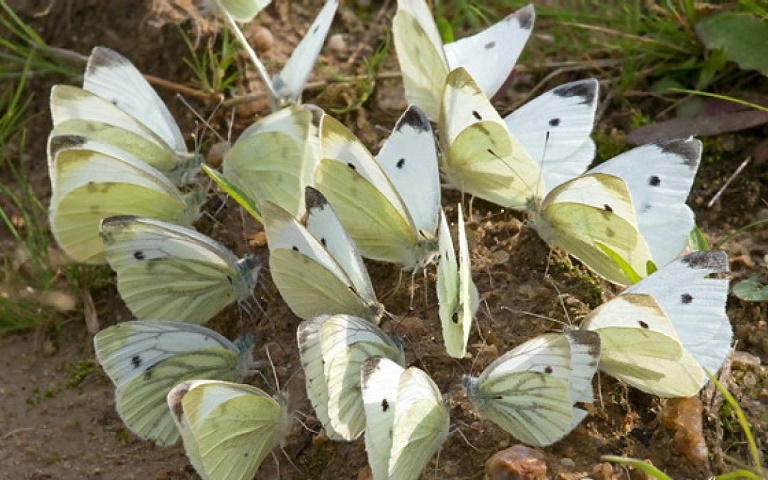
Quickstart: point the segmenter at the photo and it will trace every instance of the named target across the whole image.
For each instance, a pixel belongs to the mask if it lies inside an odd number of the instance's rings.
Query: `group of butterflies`
[[[89,58],[82,88],[58,85],[51,90],[52,129],[47,147],[52,191],[49,222],[57,242],[70,257],[83,263],[108,263],[117,273],[118,291],[137,319],[106,328],[95,336],[96,357],[116,386],[116,409],[131,432],[164,446],[182,440],[191,463],[203,479],[251,479],[263,460],[291,430],[286,399],[242,383],[258,366],[252,359],[253,340],[245,336],[234,343],[201,325],[233,301],[245,301],[252,293],[261,264],[255,256],[236,257],[221,244],[191,229],[206,195],[196,178],[201,168],[264,225],[268,244],[270,273],[285,302],[302,321],[296,334],[309,399],[328,439],[352,441],[364,434],[373,479],[416,479],[449,434],[449,410],[437,386],[423,370],[407,366],[402,344],[377,326],[386,311],[378,299],[361,257],[402,265],[405,270],[420,270],[437,260],[437,292],[446,353],[464,359],[471,327],[478,305],[462,211],[458,205],[458,258],[440,199],[441,178],[459,191],[528,213],[533,226],[546,243],[563,249],[612,282],[632,286],[591,313],[577,330],[539,335],[497,358],[478,377],[466,376],[461,380],[475,409],[525,444],[548,446],[572,431],[588,414],[579,404],[593,401],[592,380],[597,368],[645,392],[666,397],[694,396],[723,362],[733,337],[725,309],[728,262],[724,252],[697,252],[682,256],[695,220],[685,202],[701,159],[701,143],[694,139],[677,139],[641,146],[586,171],[596,152],[591,137],[599,84],[590,79],[558,86],[502,119],[489,100],[507,79],[533,27],[534,9],[529,5],[473,36],[444,45],[425,0],[399,0],[393,28],[408,106],[375,158],[345,126],[316,107],[300,103],[301,92],[332,22],[339,0],[328,0],[281,73],[266,80],[275,111],[248,127],[224,156],[221,173],[202,164],[201,155],[188,151],[179,128],[154,90],[128,60],[108,48],[96,47]],[[224,16],[248,22],[269,1],[220,0]],[[430,121],[438,124],[440,159]]]

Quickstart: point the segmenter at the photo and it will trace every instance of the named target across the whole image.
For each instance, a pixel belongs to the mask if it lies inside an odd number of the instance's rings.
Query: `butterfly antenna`
[[[459,434],[467,445],[474,450],[478,452],[482,452],[484,451],[480,449],[472,444],[458,426],[458,424],[462,424],[463,426],[467,426],[464,422],[460,421],[458,421],[455,427],[451,430],[450,431],[451,434],[455,433]]]
[[[191,105],[181,94],[177,94],[177,98],[188,108],[200,123],[204,126],[203,130],[200,135],[200,138],[204,137],[206,130],[210,130],[221,142],[227,141],[211,126],[210,121],[216,113],[222,102],[221,98],[218,103],[212,112],[208,119],[206,119],[194,108]]]
[[[428,295],[428,285],[427,270],[427,266],[424,266],[422,270],[423,275],[424,291],[424,300],[425,308],[429,308]]]
[[[276,391],[276,392],[280,392],[281,391],[279,383],[279,380],[277,375],[275,366],[272,360],[269,350],[267,346],[265,346],[265,352],[272,370],[275,383]]]
[[[550,276],[546,276],[547,279],[557,293],[557,297],[566,318],[568,327],[573,327],[573,323],[571,319],[568,311],[565,304],[564,300],[564,296],[554,281]]]
[[[278,94],[275,90],[270,76],[266,69],[245,37],[235,19],[224,9],[224,14],[229,24],[230,28],[243,47],[256,68],[258,73],[265,85],[269,93],[270,99],[270,103],[274,105],[278,98]]]
[[[533,312],[514,309],[504,306],[500,307],[503,310],[509,311],[510,313],[527,315],[532,317],[549,321],[562,325],[564,327],[570,327],[567,323],[557,319],[543,315],[534,313]]]
[[[537,189],[533,191],[538,191],[541,186],[543,179],[544,164],[546,159],[546,155],[550,138],[550,132],[548,129],[545,134],[545,140],[541,158],[539,160],[539,173],[536,188]]]

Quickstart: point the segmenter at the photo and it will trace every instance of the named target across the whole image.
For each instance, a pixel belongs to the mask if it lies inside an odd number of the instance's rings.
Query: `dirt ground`
[[[470,479],[484,477],[484,462],[495,452],[515,443],[503,430],[473,415],[459,379],[475,364],[475,374],[494,357],[537,334],[562,328],[556,323],[520,313],[527,312],[566,321],[560,297],[574,323],[617,291],[565,255],[553,252],[522,222],[522,216],[476,200],[469,226],[474,279],[484,300],[477,318],[487,346],[473,330],[469,358],[457,362],[446,355],[442,346],[432,270],[428,285],[428,305],[423,304],[423,283],[417,282],[412,311],[407,282],[395,291],[399,276],[396,266],[367,263],[379,297],[397,320],[405,341],[408,363],[425,369],[448,399],[453,430],[438,458],[430,463],[422,478]],[[44,318],[38,331],[0,337],[0,479],[196,479],[180,445],[161,449],[134,437],[124,429],[114,409],[112,385],[95,362],[90,336],[81,313],[53,321]],[[647,460],[674,478],[700,479],[730,470],[724,455],[747,461],[744,438],[729,411],[705,409],[704,433],[710,453],[706,461],[693,463],[671,447],[673,434],[659,424],[662,400],[626,387],[604,375],[598,379],[600,395],[583,424],[561,442],[544,449],[550,478],[645,478],[600,461],[601,454],[623,455]],[[121,51],[145,73],[195,89],[195,77],[182,59],[189,55],[176,26],[165,22],[182,11],[153,8],[151,1],[57,0],[12,0],[8,3],[51,45],[87,55],[94,45],[104,45]],[[266,360],[264,347],[269,347],[282,387],[288,389],[297,420],[276,461],[266,459],[256,478],[365,478],[366,459],[363,442],[333,443],[314,434],[320,427],[304,394],[295,337],[299,319],[290,314],[266,271],[256,292],[266,314],[244,320],[234,305],[208,324],[231,338],[245,331],[256,334],[255,360]],[[732,184],[712,209],[704,206],[744,157],[749,145],[766,134],[764,127],[737,135],[724,135],[705,143],[705,158],[689,200],[702,230],[710,242],[747,223],[768,216],[766,166],[752,164]],[[384,36],[396,2],[382,10],[377,2],[347,1],[335,19],[330,35],[341,33],[320,56],[325,67],[315,71],[306,100],[327,109],[353,103],[359,91],[347,84],[322,85],[332,72],[345,76],[364,74],[363,61]],[[768,334],[765,304],[746,303],[730,295],[728,308],[739,350],[757,357],[758,363],[739,361],[723,378],[746,413],[764,456],[768,450]],[[405,104],[392,52],[370,98],[361,109],[337,116],[373,148],[385,135],[377,125],[390,129]],[[322,2],[277,0],[255,22],[271,31],[274,42],[261,55],[273,72],[279,68]],[[49,127],[48,96],[51,85],[62,79],[32,78],[34,96],[26,148],[31,182],[44,205],[50,194],[44,149]],[[228,245],[236,253],[254,252],[267,264],[267,247],[250,246],[244,237],[261,230],[257,222],[246,220],[234,203],[214,194],[206,209],[217,216],[200,220],[199,229]],[[768,230],[755,229],[726,244],[734,281],[756,274],[767,279],[762,257],[768,252]],[[101,328],[131,317],[111,285],[91,291]],[[629,127],[626,103],[613,100],[600,106],[602,114],[596,131],[620,140]],[[522,101],[527,91],[549,72],[532,69],[520,74],[500,104],[509,109]],[[258,116],[268,113],[265,100],[238,105],[232,132],[233,138]],[[158,88],[185,133],[195,130],[195,118],[169,88]],[[185,96],[204,118],[216,109],[216,100]],[[219,112],[212,120],[213,127],[227,137],[229,112]],[[446,191],[443,202],[454,221],[459,194]],[[257,77],[247,75],[240,94],[261,90]],[[656,104],[645,98],[633,107],[654,118]],[[207,42],[210,17],[200,17],[201,43]],[[710,390],[700,394],[705,406],[722,403]],[[580,77],[562,74],[550,80],[546,88]],[[534,32],[540,34],[558,26],[538,20]],[[182,27],[194,39],[198,29],[189,19]],[[275,389],[257,377],[250,381],[267,390]],[[0,232],[5,247],[13,248],[4,230]],[[533,58],[523,57],[524,66],[536,66]],[[4,185],[11,181],[6,171],[0,171]],[[548,263],[552,282],[543,277]]]

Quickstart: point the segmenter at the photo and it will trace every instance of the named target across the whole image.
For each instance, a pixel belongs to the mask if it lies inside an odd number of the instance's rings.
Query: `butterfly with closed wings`
[[[118,414],[128,428],[141,438],[154,441],[157,445],[164,446],[175,444],[179,435],[166,405],[166,395],[177,384],[182,381],[201,378],[234,381],[242,381],[249,373],[253,366],[252,353],[252,341],[245,337],[233,343],[218,333],[205,327],[184,322],[166,321],[130,321],[111,326],[99,332],[93,339],[97,359],[115,386],[115,403]]]
[[[400,264],[407,270],[416,270],[427,266],[438,253],[437,231],[440,202],[440,191],[437,154],[430,122],[417,107],[411,106],[399,118],[392,133],[375,158],[349,130],[338,121],[327,115],[323,117],[320,128],[322,159],[315,172],[315,186],[327,198],[345,229],[356,244],[362,256],[382,261]]]
[[[106,259],[117,274],[117,285],[120,295],[137,318],[143,320],[164,320],[173,319],[200,324],[204,323],[233,301],[241,302],[247,300],[256,284],[260,263],[255,256],[247,255],[240,260],[226,248],[212,239],[193,230],[153,219],[128,216],[116,216],[103,219],[100,228]]]
[[[320,192],[311,187],[306,187],[307,212],[303,224],[283,209],[266,201],[264,205],[265,230],[270,251],[270,273],[283,298],[294,313],[303,320],[317,315],[342,313],[358,316],[378,323],[384,312],[384,307],[377,299],[365,266],[354,244],[346,233],[331,207]]]

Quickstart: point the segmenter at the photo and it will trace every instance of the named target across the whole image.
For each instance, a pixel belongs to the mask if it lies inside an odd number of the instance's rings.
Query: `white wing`
[[[186,144],[177,124],[165,105],[155,91],[131,62],[113,50],[103,47],[95,47],[89,58],[85,74],[83,88],[107,100],[140,121],[161,137],[175,152],[186,152]]]
[[[593,78],[564,84],[537,97],[508,115],[504,120],[511,135],[520,142],[534,162],[540,165],[545,195],[556,186],[584,172],[592,161],[595,153],[595,146],[590,136],[594,125],[598,94],[599,83]]]
[[[291,103],[298,103],[306,82],[314,66],[330,27],[340,0],[327,0],[324,6],[313,22],[279,74],[272,79],[272,85],[279,97],[277,102],[284,101]]]
[[[509,76],[530,35],[535,18],[533,5],[529,5],[511,14],[492,26],[472,36],[461,39],[444,46],[450,71],[460,66],[466,68],[479,84],[487,97],[493,97]]]
[[[637,147],[590,170],[590,173],[599,172],[618,176],[624,180],[629,190],[636,213],[638,226],[649,247],[654,261],[658,267],[662,267],[678,256],[687,246],[688,236],[694,225],[692,213],[685,203],[691,189],[701,158],[702,145],[699,140],[692,138],[662,141]]]
[[[433,236],[437,230],[438,214],[440,203],[440,185],[437,154],[434,141],[434,135],[428,119],[418,107],[410,106],[399,118],[392,133],[377,155],[376,159],[402,200],[416,228]]]
[[[359,295],[368,301],[376,302],[376,296],[370,278],[356,247],[345,231],[332,208],[323,195],[317,190],[311,187],[307,187],[305,193],[305,201],[307,210],[306,223],[306,230],[322,244],[338,263],[347,275]]]
[[[623,294],[647,294],[653,296],[672,324],[683,347],[707,370],[714,374],[721,366],[730,349],[733,334],[725,308],[728,291],[728,279],[708,277],[714,273],[723,273],[729,270],[726,252],[709,251],[691,253],[669,264],[626,290]],[[706,376],[701,383],[706,383]]]
[[[385,480],[389,478],[389,461],[392,447],[393,431],[400,379],[405,370],[402,366],[388,359],[381,357],[373,357],[363,362],[361,369],[361,386],[366,420],[365,439],[366,450],[369,464],[371,468],[373,480]]]

